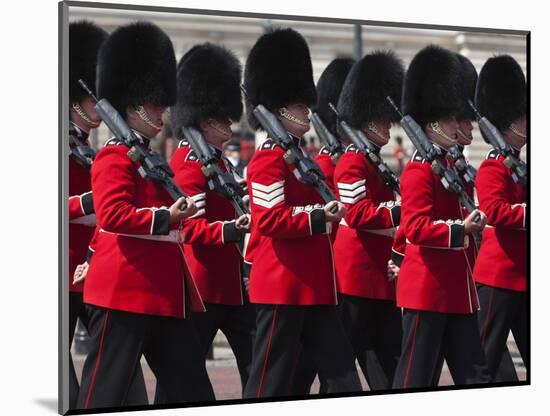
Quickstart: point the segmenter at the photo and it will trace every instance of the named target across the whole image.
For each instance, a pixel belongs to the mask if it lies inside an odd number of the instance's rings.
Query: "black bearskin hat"
[[[337,133],[337,120],[336,115],[329,106],[331,102],[336,108],[339,98],[345,80],[355,61],[350,58],[336,58],[328,65],[321,75],[317,83],[317,102],[312,111],[316,112],[329,130],[336,135]]]
[[[480,113],[493,123],[497,128],[502,129],[509,127],[511,123],[526,114],[527,101],[526,94],[526,79],[520,66],[516,60],[510,56],[506,55],[500,55],[489,59],[483,66],[480,72],[477,84],[475,97],[476,105]]]
[[[365,121],[382,120],[398,121],[399,117],[385,98],[389,95],[394,101],[399,102],[403,86],[404,72],[403,64],[392,51],[377,51],[365,56],[353,66],[343,86],[338,105],[338,109],[340,116],[349,123],[351,127],[360,128]]]
[[[459,111],[456,117],[458,121],[465,120],[475,121],[476,118],[474,112],[468,103],[468,100],[474,101],[475,91],[478,75],[476,69],[470,60],[462,55],[457,54],[461,66],[460,87],[461,102]]]
[[[260,126],[252,113],[253,107],[262,103],[266,108],[272,111],[292,103],[300,103],[311,106],[315,103],[317,98],[309,49],[305,40],[299,33],[292,29],[275,29],[267,32],[258,39],[250,52],[245,66],[244,83],[248,96],[246,99],[248,120],[251,127],[257,130]]]
[[[78,79],[83,79],[90,88],[94,89],[96,80],[96,68],[98,51],[108,35],[106,31],[90,21],[83,20],[76,22],[70,23],[69,28],[69,97],[70,103],[79,103],[87,94],[78,83]]]
[[[435,45],[430,45],[418,52],[412,60],[409,66],[404,83],[402,104],[403,112],[411,116],[422,126],[428,122],[456,116],[460,107],[460,94],[459,90],[460,74],[460,63],[455,53]]]
[[[177,67],[177,100],[171,111],[172,124],[177,132],[182,126],[191,126],[198,127],[199,120],[209,118],[228,118],[234,121],[238,121],[243,113],[240,85],[241,79],[241,67],[240,63],[233,53],[223,47],[208,43],[193,46],[181,59]]]
[[[100,50],[98,59],[97,72],[97,90],[98,98],[107,98],[113,106],[124,118],[126,107],[141,105],[145,103],[161,106],[172,106],[176,100],[176,63],[173,46],[169,37],[157,26],[148,22],[137,22],[116,29],[107,39]]]

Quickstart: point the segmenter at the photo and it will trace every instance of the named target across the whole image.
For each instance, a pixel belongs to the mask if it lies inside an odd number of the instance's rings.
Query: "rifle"
[[[210,189],[215,191],[224,197],[229,199],[239,217],[249,213],[247,204],[243,199],[245,196],[241,187],[237,182],[231,173],[222,171],[218,163],[219,159],[214,154],[203,137],[200,131],[192,127],[181,127],[181,135],[186,138],[197,156],[202,166],[201,170],[205,177],[208,178],[208,184]]]
[[[150,152],[143,144],[140,139],[129,127],[125,121],[114,107],[104,97],[99,101],[81,78],[78,83],[96,103],[95,108],[98,114],[115,136],[123,142],[129,148],[128,157],[134,162],[141,162],[137,170],[143,178],[151,180],[161,185],[169,194],[175,200],[187,196],[172,178],[174,174],[166,161],[160,154]],[[185,202],[179,208],[183,211],[188,207]]]
[[[79,129],[71,121],[69,124],[69,140],[71,145],[70,150],[70,154],[80,165],[89,170],[92,164],[95,157],[95,153],[91,147],[82,143],[80,139],[82,135]]]
[[[457,174],[453,169],[444,166],[438,158],[443,152],[430,141],[416,121],[409,115],[404,115],[399,109],[390,96],[387,96],[386,99],[400,117],[400,124],[413,144],[420,154],[422,158],[427,160],[430,163],[432,171],[440,177],[440,181],[446,190],[456,195],[466,210],[471,213],[477,208],[474,202],[465,191],[461,181]],[[478,249],[481,241],[481,234],[476,232],[473,236],[476,249]],[[480,219],[479,214],[472,219],[477,223]]]
[[[333,162],[335,165],[343,152],[343,148],[338,140],[329,130],[323,122],[317,113],[312,113],[312,121],[314,129],[319,137],[322,143],[327,149],[331,156]]]
[[[323,200],[326,204],[337,199],[324,181],[325,177],[317,163],[308,156],[306,156],[296,144],[290,134],[284,128],[276,116],[261,104],[253,108],[253,114],[271,139],[285,151],[283,158],[287,164],[295,164],[298,171],[303,181],[315,187]],[[338,207],[334,206],[331,211],[335,214],[338,210]],[[245,88],[241,86],[243,93],[247,96]]]
[[[486,117],[482,117],[470,99],[468,102],[475,114],[481,131],[484,136],[498,153],[504,157],[504,165],[512,170],[512,177],[515,182],[520,184],[526,187],[527,181],[527,168],[526,163],[521,160],[514,154],[514,150],[512,148],[505,140],[500,132]]]
[[[363,131],[353,128],[344,120],[339,117],[339,113],[332,103],[328,104],[337,117],[338,123],[346,136],[373,164],[386,185],[390,187],[394,192],[400,195],[400,186],[398,177],[395,174],[377,153],[375,148]]]
[[[477,174],[477,170],[467,162],[462,152],[457,145],[449,147],[448,152],[454,162],[454,164],[460,173],[465,182],[468,183],[473,184],[475,180]]]

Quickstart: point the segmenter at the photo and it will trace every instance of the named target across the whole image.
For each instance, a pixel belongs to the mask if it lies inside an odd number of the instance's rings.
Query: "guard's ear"
[[[125,112],[126,117],[125,117],[127,121],[134,121],[136,120],[138,116],[137,116],[135,108],[131,106],[127,106]]]
[[[201,119],[199,122],[199,126],[200,130],[204,132],[206,130],[210,127],[209,121],[205,119]]]

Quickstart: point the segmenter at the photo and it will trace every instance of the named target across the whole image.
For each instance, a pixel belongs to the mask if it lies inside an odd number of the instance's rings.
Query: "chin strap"
[[[142,105],[139,105],[135,107],[135,111],[138,116],[147,124],[151,127],[156,129],[160,131],[161,129],[162,131],[162,127],[155,124],[154,124],[149,115]]]
[[[441,137],[448,141],[447,145],[448,144],[450,145],[454,145],[456,144],[456,140],[454,140],[449,136],[445,133],[439,124],[439,122],[435,121],[437,122],[431,122],[430,125],[433,131]]]
[[[302,126],[309,126],[309,123],[303,121],[298,118],[293,114],[285,107],[283,107],[278,110],[279,115],[285,118],[290,121]]]
[[[390,136],[389,135],[386,137],[381,134],[376,126],[374,122],[369,122],[367,126],[367,129],[379,138],[385,143],[386,143],[390,140]]]
[[[520,137],[523,138],[527,139],[527,135],[521,132],[518,128],[513,122],[509,127],[511,131]]]
[[[78,103],[73,103],[72,106],[73,110],[79,115],[82,120],[92,128],[96,128],[100,125],[101,121],[96,122],[92,120],[86,112],[82,109]]]
[[[459,135],[465,139],[465,140],[470,141],[472,140],[472,137],[468,137],[459,127],[457,130],[458,135]]]
[[[222,128],[216,120],[212,119],[208,119],[207,121],[208,125],[218,132],[219,133],[225,136],[229,137],[233,134],[230,132],[228,132]]]

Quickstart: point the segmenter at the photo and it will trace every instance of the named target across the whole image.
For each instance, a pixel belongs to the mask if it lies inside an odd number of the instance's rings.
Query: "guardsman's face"
[[[526,135],[527,133],[527,116],[523,116],[518,119],[512,123],[511,127],[508,128],[503,131],[503,134],[508,144],[517,150],[521,150],[525,146],[527,139]]]
[[[231,124],[231,120],[228,118],[223,118],[220,117],[216,118],[210,118],[205,120],[201,120],[199,124],[200,130],[201,130],[206,141],[211,144],[220,149],[222,149],[224,144],[231,138],[232,133]]]
[[[101,122],[101,118],[100,117],[96,111],[95,106],[96,105],[95,101],[92,97],[86,96],[80,103],[81,108],[82,108],[87,115],[95,122]]]
[[[388,143],[390,138],[390,134],[391,122],[386,120],[375,120],[377,121],[365,122],[361,127],[361,129],[374,144],[380,147],[384,146]]]
[[[432,123],[427,123],[425,131],[431,140],[442,148],[447,150],[454,145],[458,143],[457,140],[457,134],[458,124],[455,118],[451,116],[451,118],[437,120],[437,124],[439,125],[440,133],[433,129]]]
[[[128,107],[126,111],[128,126],[137,131],[149,139],[151,139],[157,135],[161,131],[164,124],[163,116],[166,111],[167,107],[163,106],[154,105],[150,103],[146,103],[142,105],[143,108],[140,116],[138,108]]]
[[[281,109],[278,111],[277,115],[283,126],[287,131],[297,137],[301,137],[310,130],[310,120],[309,116],[310,110],[307,105],[298,103],[292,103]],[[285,108],[288,113],[286,117],[281,114],[281,113]]]
[[[91,97],[87,96],[81,100],[78,104],[87,117],[90,119],[95,126],[91,125],[78,114],[75,109],[71,105],[70,110],[70,116],[72,121],[79,127],[84,131],[89,132],[91,128],[99,126],[102,120],[95,110],[95,101]]]
[[[472,133],[473,129],[473,125],[470,120],[466,119],[467,120],[462,120],[458,122],[457,139],[459,144],[463,146],[470,145],[473,139]]]

